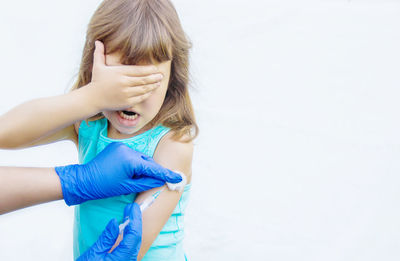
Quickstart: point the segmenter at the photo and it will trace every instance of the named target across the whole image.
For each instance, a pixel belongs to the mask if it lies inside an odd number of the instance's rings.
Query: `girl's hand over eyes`
[[[91,83],[86,87],[91,88],[89,98],[98,111],[113,110],[122,110],[133,106],[136,104],[141,102],[150,96],[153,90],[160,86],[161,81],[163,77],[156,66],[152,65],[141,66],[133,65],[109,66],[105,64],[104,46],[102,42],[96,40],[93,62],[92,76]]]

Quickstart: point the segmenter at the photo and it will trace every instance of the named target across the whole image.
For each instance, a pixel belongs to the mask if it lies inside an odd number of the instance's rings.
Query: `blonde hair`
[[[188,90],[189,76],[189,51],[191,45],[182,28],[176,11],[170,0],[104,0],[95,12],[89,23],[80,67],[77,80],[72,89],[76,89],[86,85],[91,81],[95,40],[103,41],[107,54],[118,52],[122,55],[121,64],[136,64],[140,62],[154,63],[171,60],[171,73],[167,91],[164,102],[159,112],[150,123],[152,127],[161,124],[174,130],[174,139],[180,139],[184,137],[184,141],[192,141],[198,134],[198,128]],[[93,120],[101,118],[103,114],[99,114],[87,120]]]

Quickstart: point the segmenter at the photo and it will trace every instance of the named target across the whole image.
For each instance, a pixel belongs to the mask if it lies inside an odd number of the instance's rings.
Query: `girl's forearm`
[[[33,205],[61,199],[63,198],[60,180],[53,168],[36,168],[14,167],[0,167],[0,215],[14,210]]]
[[[54,133],[78,121],[92,116],[98,113],[99,109],[91,98],[91,86],[86,86],[69,93],[59,96],[42,98],[30,101],[22,104],[14,108],[0,117],[1,128],[0,129],[0,148],[17,148],[31,143],[39,139]]]

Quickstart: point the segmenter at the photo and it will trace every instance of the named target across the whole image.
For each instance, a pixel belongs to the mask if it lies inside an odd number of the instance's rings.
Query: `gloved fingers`
[[[142,161],[143,167],[143,171],[142,175],[147,175],[145,176],[151,177],[162,180],[165,182],[174,183],[178,183],[182,181],[182,179],[181,175],[161,166],[157,163],[151,158],[146,156],[142,156],[143,162]]]
[[[115,218],[111,220],[110,220],[105,229],[100,236],[96,242],[91,248],[91,250],[98,254],[101,253],[107,253],[112,247],[114,245],[119,233],[119,225],[116,219]]]
[[[133,203],[126,205],[126,207],[124,209],[124,220],[131,219],[132,221],[133,217],[131,213],[134,211],[134,204],[138,205],[136,204],[138,203]]]
[[[128,241],[133,239],[136,241],[141,242],[142,232],[142,214],[140,208],[140,206],[136,203],[132,203],[127,206],[124,212],[125,212],[125,217],[129,217],[131,221],[125,229],[124,232],[126,236],[124,236]]]
[[[138,178],[126,180],[123,184],[125,192],[128,194],[146,191],[151,189],[165,185],[165,182],[161,180],[149,177],[142,177]]]
[[[139,252],[141,243],[142,235],[142,217],[139,205],[137,203],[133,203],[126,206],[124,211],[125,217],[125,221],[129,217],[130,221],[124,231],[124,237],[118,246],[111,254],[117,257],[125,257],[129,256],[130,260],[135,260]]]
[[[140,152],[134,150],[122,143],[114,142],[107,146],[105,150],[110,150],[110,151],[114,150],[114,152],[119,154],[128,156],[131,160],[128,161],[132,164],[131,166],[132,170],[137,170],[132,172],[139,176],[144,175],[150,177],[163,180],[164,182],[177,183],[181,182],[182,178],[180,175],[170,170],[165,168],[158,164],[150,157]],[[139,164],[140,166],[139,170],[138,168]]]

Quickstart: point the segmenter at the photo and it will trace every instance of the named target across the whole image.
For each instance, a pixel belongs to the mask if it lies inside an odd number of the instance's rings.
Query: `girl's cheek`
[[[167,88],[166,86],[160,86],[160,87],[153,91],[152,95],[150,95],[149,99],[153,99],[151,100],[155,103],[158,103],[163,102],[166,94]]]
[[[146,110],[155,112],[156,114],[159,111],[164,101],[165,97],[165,90],[159,90],[159,89],[155,91],[154,92],[147,100],[145,100],[144,104],[143,104],[146,109]]]

